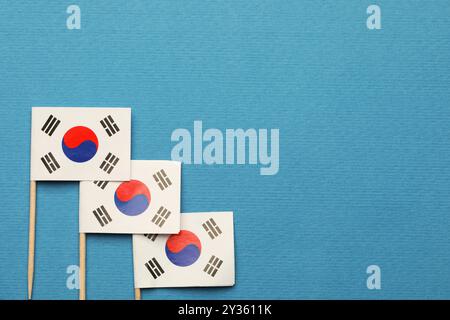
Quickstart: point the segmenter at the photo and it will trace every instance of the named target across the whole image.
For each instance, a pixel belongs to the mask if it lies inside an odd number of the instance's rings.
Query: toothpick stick
[[[140,288],[135,288],[135,300],[141,300],[141,292]]]
[[[32,295],[33,284],[34,268],[35,244],[35,231],[36,209],[36,181],[30,181],[30,201],[29,224],[29,239],[28,262],[28,299],[31,299]]]
[[[86,286],[85,282],[86,278],[85,279],[86,269],[86,234],[84,233],[80,233],[79,236],[79,256],[80,260],[79,273],[79,300],[85,300],[86,298]]]

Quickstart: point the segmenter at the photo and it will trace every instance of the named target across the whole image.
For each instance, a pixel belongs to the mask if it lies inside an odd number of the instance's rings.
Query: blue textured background
[[[194,120],[202,120],[205,128],[280,128],[280,173],[275,176],[260,176],[257,168],[250,166],[183,166],[182,210],[187,211],[229,210],[235,211],[237,282],[234,288],[145,290],[144,299],[182,298],[450,298],[450,53],[450,6],[448,1],[355,1],[198,1],[76,1],[82,12],[82,29],[76,32],[65,29],[68,1],[0,2],[0,105],[1,111],[0,160],[0,298],[26,299],[27,270],[30,113],[32,105],[78,106],[133,106],[132,156],[136,159],[169,159],[173,144],[169,139],[174,128],[192,128]],[[66,266],[78,263],[78,189],[76,183],[38,183],[36,271],[34,297],[38,299],[77,299],[78,291],[66,289]],[[131,236],[88,235],[87,286],[89,299],[133,299]],[[367,6],[373,2],[382,6],[383,30],[370,32],[365,26]],[[366,266],[377,263],[382,269],[382,291],[369,291],[366,287]]]

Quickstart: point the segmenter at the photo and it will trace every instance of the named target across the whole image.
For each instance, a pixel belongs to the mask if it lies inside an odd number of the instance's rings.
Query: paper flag
[[[131,180],[123,182],[93,181],[80,181],[80,233],[156,233],[171,234],[178,233],[180,229],[180,199],[181,177],[181,162],[171,161],[131,160]]]
[[[133,251],[135,288],[176,287],[233,286],[235,282],[234,243],[233,226],[233,212],[212,212],[210,213],[197,213],[181,214],[181,232],[176,235],[133,235]]]
[[[31,143],[31,180],[114,180],[118,181],[129,180],[130,175],[131,123],[131,108],[77,108],[55,107],[32,107]]]

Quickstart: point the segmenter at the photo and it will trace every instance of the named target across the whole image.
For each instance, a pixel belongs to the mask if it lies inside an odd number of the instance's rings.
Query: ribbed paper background
[[[450,46],[450,6],[448,1],[379,1],[317,1],[89,1],[1,1],[0,28],[0,178],[0,298],[26,299],[27,272],[30,115],[32,105],[79,106],[132,106],[132,154],[134,159],[170,159],[172,130],[193,127],[193,120],[202,120],[204,128],[280,128],[280,172],[274,176],[261,176],[257,166],[182,166],[182,207],[184,211],[235,211],[236,284],[234,288],[145,290],[144,299],[184,298],[450,298]],[[66,267],[78,263],[78,188],[76,183],[38,183],[35,299],[77,299],[78,292],[66,288]],[[88,235],[87,286],[89,299],[133,299],[131,236]],[[382,8],[382,31],[369,31],[366,27],[366,7],[375,2]],[[382,269],[382,291],[371,291],[366,288],[366,268],[375,263]],[[75,2],[82,11],[82,30],[66,30],[66,7]]]

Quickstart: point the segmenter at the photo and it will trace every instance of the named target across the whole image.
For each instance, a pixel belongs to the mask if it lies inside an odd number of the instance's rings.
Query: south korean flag
[[[67,107],[32,107],[31,144],[31,168],[30,179],[34,181],[45,180],[99,180],[118,181],[130,179],[131,120],[131,108],[89,108]]]
[[[174,235],[158,235],[154,234],[142,235],[133,235],[133,251],[135,288],[180,287],[234,286],[235,281],[235,268],[233,222],[233,212],[211,212],[209,213],[187,213],[181,214],[181,231]]]
[[[181,183],[181,163],[176,161],[156,160],[131,160],[131,181],[115,182],[97,180],[80,182],[80,233],[146,233],[177,234],[180,229],[180,205]]]

